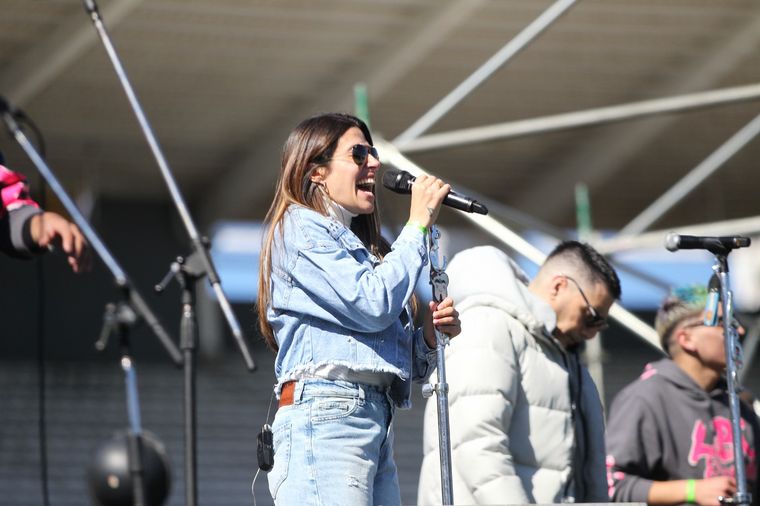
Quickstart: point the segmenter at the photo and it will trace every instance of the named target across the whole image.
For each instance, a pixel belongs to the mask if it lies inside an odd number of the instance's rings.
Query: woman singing
[[[375,200],[375,182],[380,163],[367,125],[357,118],[344,114],[324,114],[305,120],[294,129],[285,143],[275,197],[267,215],[268,230],[261,253],[258,303],[259,325],[268,345],[277,352],[275,367],[279,407],[273,423],[275,455],[268,486],[277,505],[305,504],[324,505],[400,504],[400,493],[393,453],[393,417],[395,408],[410,407],[411,381],[424,382],[435,368],[435,335],[414,327],[414,289],[427,258],[426,235],[451,187],[435,177],[421,176],[413,183],[409,220],[392,246],[382,238]],[[439,303],[429,302],[434,327],[452,337],[460,333],[460,322],[452,300],[447,298]]]

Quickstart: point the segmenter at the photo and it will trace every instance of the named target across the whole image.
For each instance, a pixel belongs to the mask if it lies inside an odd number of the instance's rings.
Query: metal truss
[[[575,1],[559,0],[553,4],[532,23],[404,132],[391,142],[378,138],[383,161],[416,175],[428,173],[405,155],[410,153],[453,147],[499,139],[504,139],[627,120],[631,119],[717,106],[760,99],[760,84],[756,84],[674,96],[607,107],[422,136],[421,135],[503,65],[536,38],[573,5]],[[665,231],[642,233],[664,214],[760,133],[760,115],[733,136],[624,228],[618,237],[593,241],[601,253],[611,255],[621,251],[662,245]],[[519,254],[540,266],[546,256],[515,232],[491,216],[463,214],[463,216]],[[683,227],[679,229],[682,233],[721,234],[752,234],[760,232],[760,216],[744,219]],[[659,339],[653,328],[619,305],[615,303],[610,311],[610,316],[650,345],[660,350]],[[758,334],[756,321],[750,335]],[[746,362],[752,361],[750,352]]]

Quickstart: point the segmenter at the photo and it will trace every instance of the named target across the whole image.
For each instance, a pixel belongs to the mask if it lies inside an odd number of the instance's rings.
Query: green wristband
[[[692,479],[688,479],[686,483],[686,502],[692,504],[696,504],[696,480]]]
[[[423,235],[427,234],[427,227],[426,227],[415,221],[409,221],[405,224],[408,226],[411,226],[416,228],[421,231]]]

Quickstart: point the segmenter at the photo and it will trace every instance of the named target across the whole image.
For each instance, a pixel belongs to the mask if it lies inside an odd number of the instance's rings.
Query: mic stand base
[[[142,431],[136,373],[129,351],[129,340],[128,329],[135,324],[138,318],[128,303],[123,301],[116,304],[110,303],[106,305],[103,328],[95,347],[100,351],[105,349],[109,336],[114,332],[118,338],[121,351],[120,363],[124,373],[128,416],[131,428],[127,431],[127,447],[128,471],[132,479],[133,506],[145,506],[145,491],[144,474],[142,466]]]
[[[128,429],[127,434],[127,444],[129,464],[129,472],[132,479],[133,487],[133,502],[134,506],[142,506],[146,504],[145,497],[144,473],[142,467],[143,443],[142,436]]]

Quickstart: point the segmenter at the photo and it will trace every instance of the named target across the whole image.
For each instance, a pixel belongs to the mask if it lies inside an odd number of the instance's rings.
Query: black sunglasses
[[[699,321],[695,321],[691,323],[681,324],[682,328],[689,328],[705,326],[706,327],[716,327],[723,328],[724,323],[724,319],[722,315],[715,319],[714,323],[711,321],[706,323],[704,319],[700,319]],[[731,321],[731,326],[737,329],[742,326],[740,322],[734,317]]]
[[[366,145],[362,144],[357,144],[352,147],[351,155],[354,162],[359,166],[363,166],[366,162],[369,154],[371,154],[374,158],[379,160],[379,155],[377,149],[373,146]]]
[[[379,160],[379,155],[377,149],[373,146],[362,144],[357,144],[352,146],[351,155],[352,159],[357,166],[362,167],[366,162],[369,155],[371,154],[374,158]],[[326,163],[334,159],[335,158],[330,158],[323,161]]]
[[[584,292],[577,281],[571,277],[566,275],[562,275],[567,279],[574,283],[581,295],[587,307],[589,313],[584,320],[584,325],[589,328],[591,328],[607,326],[607,322],[606,318],[601,317],[598,312],[590,303]]]

